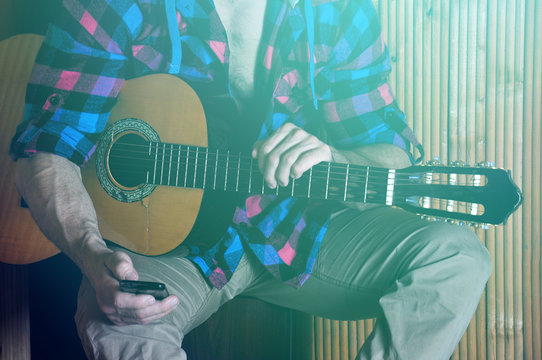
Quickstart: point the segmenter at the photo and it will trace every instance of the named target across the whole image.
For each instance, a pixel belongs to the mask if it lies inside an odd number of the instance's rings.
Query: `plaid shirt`
[[[14,159],[41,151],[53,152],[81,165],[88,161],[95,148],[98,137],[105,126],[124,79],[155,73],[171,73],[192,84],[201,84],[204,96],[230,96],[228,74],[229,50],[227,37],[212,0],[66,0],[56,22],[51,25],[39,54],[28,85],[24,118],[12,140],[11,153]],[[258,138],[265,138],[286,121],[307,129],[317,124],[325,127],[329,142],[340,150],[375,143],[392,143],[408,150],[413,146],[420,147],[396,105],[387,80],[390,69],[387,49],[382,40],[379,21],[371,0],[314,0],[307,4],[305,0],[268,0],[256,73],[259,88],[266,88],[270,106]],[[331,206],[320,202],[263,195],[249,197],[238,207],[230,227],[221,239],[210,249],[192,247],[191,257],[215,287],[221,288],[232,275],[245,251],[250,248],[275,277],[294,286],[301,286],[309,276],[328,225]]]

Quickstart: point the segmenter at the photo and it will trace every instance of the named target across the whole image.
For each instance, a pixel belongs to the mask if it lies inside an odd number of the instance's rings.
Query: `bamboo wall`
[[[514,180],[522,190],[525,198],[523,206],[509,220],[507,224],[487,231],[479,230],[478,234],[491,253],[494,269],[476,314],[454,354],[452,359],[542,359],[541,311],[542,283],[540,223],[541,183],[542,53],[542,0],[374,0],[379,12],[394,68],[391,79],[397,98],[416,134],[423,143],[428,157],[438,156],[444,163],[461,159],[470,164],[485,160],[495,161],[496,166],[511,169]],[[353,359],[372,328],[374,321],[344,322],[313,318],[314,359]]]

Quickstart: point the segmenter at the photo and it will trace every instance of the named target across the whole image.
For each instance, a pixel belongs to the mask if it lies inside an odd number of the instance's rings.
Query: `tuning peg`
[[[481,161],[476,164],[476,167],[486,168],[490,168],[495,167],[495,162],[489,161]]]
[[[442,165],[442,163],[439,158],[440,157],[435,157],[431,160],[429,160],[424,163],[425,165],[432,166],[438,166]]]
[[[454,167],[463,167],[467,166],[466,162],[465,162],[461,160],[457,160],[452,162],[451,163],[450,165]]]
[[[472,227],[480,229],[487,230],[491,227],[491,225],[486,223],[479,223],[471,222],[469,225]]]

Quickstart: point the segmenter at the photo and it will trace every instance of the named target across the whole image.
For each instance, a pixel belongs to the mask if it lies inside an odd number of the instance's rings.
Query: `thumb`
[[[108,269],[113,273],[114,277],[120,280],[138,280],[138,275],[133,265],[131,258],[125,252],[116,251],[108,255],[105,264]]]

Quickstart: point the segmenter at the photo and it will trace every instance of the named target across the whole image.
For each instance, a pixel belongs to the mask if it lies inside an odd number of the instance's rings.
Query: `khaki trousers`
[[[209,286],[196,266],[184,257],[186,250],[182,245],[171,253],[156,257],[146,257],[130,253],[141,280],[166,282],[170,293],[180,297],[180,304],[175,311],[159,321],[146,325],[115,326],[99,311],[93,290],[84,278],[79,294],[76,318],[79,333],[88,357],[98,359],[187,359],[182,347],[183,336],[205,321],[223,304],[241,294],[254,297],[278,305],[329,318],[351,320],[378,317],[373,333],[360,350],[357,359],[449,359],[475,311],[491,270],[490,258],[487,251],[469,228],[438,222],[430,223],[404,211],[384,206],[376,206],[363,211],[346,208],[334,214],[326,234],[311,277],[300,289],[295,289],[275,280],[249,253],[244,256],[231,280],[221,291]]]

